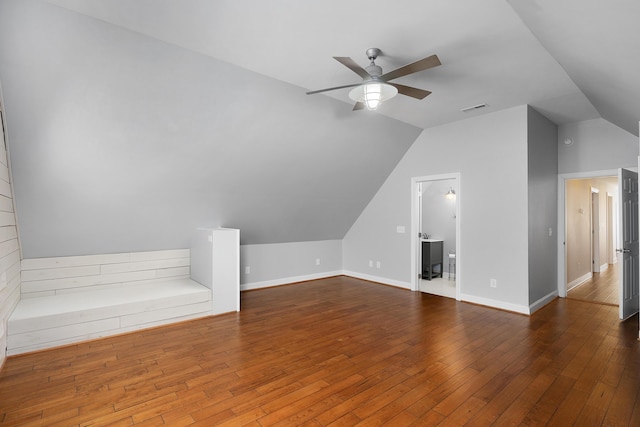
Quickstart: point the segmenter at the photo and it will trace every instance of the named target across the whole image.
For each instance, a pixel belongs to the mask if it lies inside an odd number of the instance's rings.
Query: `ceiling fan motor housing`
[[[373,77],[378,77],[382,75],[382,69],[380,66],[376,65],[372,62],[371,65],[367,66],[365,69],[370,76]]]
[[[378,77],[382,75],[382,68],[374,63],[375,59],[380,55],[381,51],[377,48],[369,48],[366,52],[367,57],[372,63],[364,69],[372,77]],[[370,80],[367,78],[365,78],[365,81]]]

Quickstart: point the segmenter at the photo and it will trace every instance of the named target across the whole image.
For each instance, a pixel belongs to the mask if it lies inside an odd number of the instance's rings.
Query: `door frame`
[[[600,259],[600,217],[599,213],[600,206],[599,189],[591,187],[591,214],[590,218],[591,224],[591,273],[600,273],[601,260]]]
[[[559,297],[566,298],[567,294],[566,271],[566,202],[566,181],[574,179],[590,179],[617,176],[618,172],[617,169],[611,169],[609,170],[604,170],[588,172],[567,173],[558,175],[558,210],[557,225],[558,229],[557,238],[557,287]]]
[[[461,237],[460,227],[461,221],[461,198],[462,189],[460,173],[451,173],[425,176],[415,177],[411,178],[411,273],[411,291],[419,291],[419,287],[418,276],[420,263],[418,259],[420,252],[418,246],[419,241],[418,236],[421,218],[419,218],[420,206],[420,198],[418,194],[420,183],[425,182],[455,179],[457,189],[456,198],[456,279],[456,300],[461,301],[461,288],[463,277]]]

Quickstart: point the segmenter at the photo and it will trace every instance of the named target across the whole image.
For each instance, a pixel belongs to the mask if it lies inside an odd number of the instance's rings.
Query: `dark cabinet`
[[[434,277],[443,277],[443,241],[441,240],[422,241],[422,279],[430,280]]]

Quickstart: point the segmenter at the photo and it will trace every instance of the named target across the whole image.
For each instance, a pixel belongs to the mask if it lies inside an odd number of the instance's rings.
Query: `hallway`
[[[566,298],[577,300],[615,306],[619,306],[619,287],[621,263],[611,264],[606,270],[600,273],[593,273],[593,277],[569,291]]]

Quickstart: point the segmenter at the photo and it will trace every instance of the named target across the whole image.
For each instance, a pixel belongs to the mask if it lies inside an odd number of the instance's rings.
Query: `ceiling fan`
[[[367,56],[372,63],[364,69],[349,57],[333,57],[338,61],[363,78],[362,82],[354,84],[340,86],[307,92],[307,95],[353,87],[348,96],[356,102],[353,108],[354,111],[366,108],[373,110],[377,109],[381,102],[394,96],[398,93],[418,99],[422,99],[432,93],[425,90],[390,82],[391,80],[441,65],[439,58],[435,54],[387,73],[383,74],[381,67],[375,64],[375,60],[382,52],[377,48],[371,48],[366,51]]]

